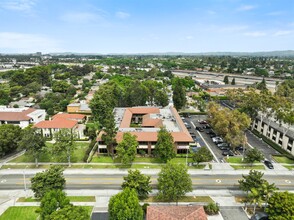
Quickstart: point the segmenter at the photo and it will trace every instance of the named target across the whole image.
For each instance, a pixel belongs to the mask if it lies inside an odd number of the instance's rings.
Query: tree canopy
[[[137,170],[130,170],[128,171],[128,175],[123,177],[124,179],[122,186],[123,189],[128,188],[135,189],[138,195],[139,199],[144,199],[148,198],[148,194],[152,191],[152,189],[150,185],[151,181],[150,178],[152,177],[142,174],[139,170],[135,169]]]
[[[117,145],[116,149],[118,157],[123,164],[129,164],[133,162],[134,161],[137,150],[137,146],[139,145],[137,139],[136,141],[136,136],[128,132],[127,132],[123,134],[123,140]]]
[[[183,164],[179,164],[167,163],[161,170],[159,174],[158,181],[158,198],[161,199],[168,201],[173,201],[178,202],[180,198],[184,196],[187,192],[191,192],[192,190],[192,183],[187,167]]]
[[[112,220],[123,219],[142,220],[143,218],[143,211],[139,203],[139,201],[136,190],[135,189],[125,188],[123,191],[111,197],[108,205],[109,219]]]
[[[166,162],[170,160],[176,156],[176,154],[174,148],[174,141],[172,135],[163,127],[161,127],[159,132],[158,130],[157,141],[157,142],[155,146],[155,155],[163,161]]]
[[[0,125],[0,157],[2,157],[9,153],[10,153],[16,150],[18,146],[18,142],[22,137],[22,135],[21,128],[18,126],[7,124],[2,124],[4,125]]]
[[[51,190],[63,190],[65,186],[66,181],[63,175],[63,168],[59,166],[52,166],[48,169],[42,172],[37,173],[31,180],[31,188],[34,193],[35,198],[42,198],[45,194],[47,192]]]

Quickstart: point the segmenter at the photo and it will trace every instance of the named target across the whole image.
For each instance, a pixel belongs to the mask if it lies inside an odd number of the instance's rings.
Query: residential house
[[[66,114],[60,113],[55,115],[54,115],[51,120],[42,121],[34,125],[34,127],[40,130],[43,136],[49,138],[53,138],[55,133],[59,132],[62,129],[69,129],[73,132],[72,133],[76,135],[78,139],[82,139],[85,138],[84,135],[85,125],[81,124],[78,124],[84,122],[86,117],[85,115],[77,114],[73,114],[73,115],[65,113]]]
[[[146,220],[206,220],[208,219],[203,207],[204,206],[192,206],[194,205],[188,206],[184,206],[178,205],[180,206],[149,206],[147,207],[147,211]]]
[[[0,106],[0,125],[3,124],[11,124],[20,126],[21,128],[25,128],[31,124],[35,124],[45,120],[46,112],[45,110],[41,109],[27,108],[29,107],[19,108],[9,108],[5,106]]]

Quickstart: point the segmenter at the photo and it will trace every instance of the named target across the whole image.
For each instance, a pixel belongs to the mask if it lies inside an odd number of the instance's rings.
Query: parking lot
[[[183,118],[183,120],[189,130],[191,135],[195,142],[199,142],[200,146],[205,146],[209,148],[214,157],[214,162],[225,162],[224,158],[229,154],[229,156],[233,156],[237,155],[241,156],[245,154],[245,150],[241,149],[233,152],[228,150],[225,144],[220,144],[218,148],[217,144],[213,142],[222,143],[222,141],[218,142],[212,138],[213,134],[209,134],[210,129],[208,124],[204,122],[206,119],[206,115],[196,115],[192,116]],[[267,160],[271,161],[271,155],[275,154],[279,154],[278,152],[269,146],[254,135],[248,130],[246,133],[248,144],[247,148],[251,147],[255,147],[261,151],[264,155]]]

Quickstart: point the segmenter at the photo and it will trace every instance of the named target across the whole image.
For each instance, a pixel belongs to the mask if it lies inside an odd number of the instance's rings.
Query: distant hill
[[[90,55],[88,56],[99,55],[108,55],[117,56],[121,55],[122,56],[141,55],[152,56],[150,55],[161,56],[212,56],[255,56],[274,57],[272,56],[281,57],[294,57],[294,50],[288,50],[284,51],[274,51],[254,52],[206,52],[194,53],[174,52],[160,52],[140,53],[111,53],[107,54],[95,53],[83,53],[67,52],[55,53],[51,53],[49,54],[54,56],[63,55],[70,55],[85,56]]]

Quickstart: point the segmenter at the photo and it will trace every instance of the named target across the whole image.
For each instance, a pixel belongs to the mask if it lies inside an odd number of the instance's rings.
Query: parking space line
[[[206,146],[212,154],[214,158],[217,162],[218,163],[220,163],[218,159],[208,144],[202,136],[199,131],[196,130],[196,131],[202,140],[205,144]],[[191,123],[195,130],[196,127],[195,124],[191,121]]]

